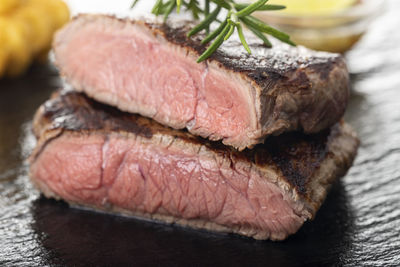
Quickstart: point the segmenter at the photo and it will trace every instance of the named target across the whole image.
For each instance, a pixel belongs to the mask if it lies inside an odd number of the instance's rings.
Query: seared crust
[[[266,49],[257,38],[248,38],[248,42],[252,52],[251,56],[244,50],[242,44],[236,38],[232,37],[226,42],[204,63],[207,68],[220,69],[244,81],[252,97],[255,116],[255,125],[251,132],[247,133],[247,140],[234,140],[212,133],[198,132],[186,125],[193,134],[214,140],[220,140],[227,145],[231,145],[240,150],[253,147],[256,143],[262,143],[267,136],[293,131],[302,131],[306,133],[316,133],[333,125],[340,120],[344,113],[349,99],[349,78],[344,58],[338,54],[311,51],[303,47],[293,47],[271,39],[274,48]],[[118,18],[104,15],[80,15],[74,19],[66,29],[60,32],[55,39],[54,46],[56,62],[59,66],[63,76],[62,64],[57,59],[57,48],[67,43],[69,35],[88,24],[95,23],[105,27],[109,26],[122,28],[134,26],[142,28],[159,39],[162,43],[180,47],[184,53],[195,60],[207,47],[201,44],[202,34],[187,39],[186,35],[192,22],[184,21],[169,21],[165,24]],[[85,88],[80,81],[67,76],[67,80],[79,91],[83,91],[92,97],[99,101],[113,105],[125,111],[146,114],[140,107],[133,107],[122,101],[114,101],[111,96],[100,95],[92,88]]]
[[[249,37],[249,45],[253,54],[248,54],[244,49],[242,44],[235,38],[231,38],[224,42],[222,46],[211,55],[210,60],[214,60],[220,63],[227,69],[238,72],[242,72],[257,83],[261,87],[268,88],[271,82],[276,82],[285,77],[290,73],[299,69],[310,68],[318,74],[320,78],[324,80],[328,79],[331,71],[338,64],[344,65],[343,57],[338,54],[319,52],[309,50],[303,47],[293,47],[276,41],[272,41],[274,45],[271,49],[266,49],[266,47],[255,38]],[[204,36],[199,34],[191,38],[186,37],[188,32],[193,23],[186,21],[167,21],[167,24],[158,24],[146,22],[145,25],[158,33],[163,35],[168,41],[195,51],[199,55],[206,51],[207,46],[200,43]],[[143,23],[140,21],[133,21],[133,23]],[[305,87],[308,84],[304,83]]]
[[[270,138],[265,144],[257,145],[253,150],[245,150],[240,152],[219,142],[213,142],[190,134],[184,131],[180,131],[165,127],[152,120],[137,115],[129,114],[91,100],[83,94],[71,91],[62,91],[57,93],[41,107],[35,115],[34,124],[34,132],[39,140],[38,146],[31,157],[31,162],[33,163],[47,143],[61,134],[66,133],[95,134],[110,134],[114,132],[134,137],[139,136],[147,142],[159,143],[163,140],[177,140],[176,145],[191,149],[211,156],[228,158],[235,162],[240,161],[265,173],[272,170],[278,174],[278,180],[273,182],[278,184],[293,200],[302,202],[307,207],[304,215],[307,219],[313,217],[325,198],[330,185],[347,171],[355,157],[359,141],[350,127],[342,122],[337,124],[330,129],[314,135],[305,135],[301,133],[292,133]]]

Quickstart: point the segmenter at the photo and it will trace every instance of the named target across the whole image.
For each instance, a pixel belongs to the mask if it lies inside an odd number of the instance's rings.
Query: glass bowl
[[[383,10],[384,0],[359,0],[356,4],[333,14],[325,15],[293,15],[282,12],[258,12],[254,13],[255,16],[269,24],[285,32],[290,35],[292,40],[298,44],[303,45],[312,49],[332,52],[343,53],[351,48],[362,36],[367,30],[371,22]]]

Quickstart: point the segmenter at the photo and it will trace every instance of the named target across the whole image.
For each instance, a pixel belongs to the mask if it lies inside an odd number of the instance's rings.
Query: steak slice
[[[259,239],[282,240],[297,231],[307,219],[312,219],[321,205],[331,184],[348,170],[356,154],[358,139],[348,125],[342,122],[320,133],[309,136],[299,133],[290,133],[268,139],[266,143],[241,152],[217,142],[209,141],[182,131],[167,128],[147,118],[122,112],[116,109],[97,103],[80,93],[64,91],[55,95],[38,110],[34,120],[34,131],[38,141],[37,146],[30,159],[31,179],[46,197],[62,198],[69,203],[109,212],[126,214],[154,220],[216,231],[231,232]]]
[[[232,37],[205,63],[197,64],[195,59],[207,48],[200,43],[201,35],[187,39],[188,22],[177,21],[166,24],[161,24],[117,18],[104,15],[82,15],[77,17],[67,26],[57,34],[53,45],[56,64],[67,81],[78,91],[82,91],[98,101],[115,106],[124,111],[141,114],[176,129],[187,128],[191,133],[212,140],[219,140],[240,150],[263,142],[266,136],[297,130],[307,133],[316,133],[335,124],[343,116],[349,97],[348,74],[344,60],[340,55],[320,52],[314,52],[302,47],[291,47],[276,40],[272,49],[265,48],[257,38],[249,39],[252,55],[247,54],[239,41]]]

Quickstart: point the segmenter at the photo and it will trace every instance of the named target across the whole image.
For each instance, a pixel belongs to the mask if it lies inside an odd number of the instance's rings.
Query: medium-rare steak
[[[312,219],[321,205],[331,184],[348,170],[356,154],[358,139],[348,125],[342,122],[320,133],[308,136],[300,133],[291,133],[269,138],[265,144],[258,145],[253,149],[240,152],[219,142],[214,142],[180,131],[165,127],[149,119],[136,115],[129,114],[93,101],[80,93],[64,91],[55,95],[38,110],[34,120],[34,131],[38,141],[37,146],[30,159],[31,179],[47,197],[61,198],[74,205],[80,205],[104,211],[131,215],[198,228],[235,233],[259,239],[281,240],[296,232],[307,219]]]
[[[162,124],[178,129],[187,128],[191,133],[213,140],[222,140],[223,144],[231,145],[241,150],[263,142],[266,136],[300,129],[306,133],[315,133],[331,126],[341,118],[345,110],[349,95],[348,74],[344,60],[340,55],[311,51],[302,47],[293,47],[275,41],[272,49],[265,48],[257,38],[249,39],[252,55],[247,54],[239,41],[232,37],[206,62],[197,65],[196,59],[206,48],[200,44],[200,35],[189,39],[185,36],[188,30],[188,22],[171,22],[167,24],[160,24],[116,18],[104,15],[82,15],[77,17],[67,26],[57,34],[54,44],[55,61],[65,79],[78,91],[83,91],[94,99],[117,107],[121,110],[140,114],[154,119]]]

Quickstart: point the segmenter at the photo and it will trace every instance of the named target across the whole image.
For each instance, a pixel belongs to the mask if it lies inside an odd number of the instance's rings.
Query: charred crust
[[[267,139],[264,145],[256,146],[256,164],[262,166],[266,165],[275,167],[280,172],[289,184],[293,186],[300,195],[307,197],[309,194],[307,186],[314,174],[329,152],[329,141],[339,134],[339,126],[335,125],[332,129],[325,130],[317,134],[310,135],[306,135],[302,133],[289,133]]]
[[[64,91],[55,96],[44,104],[42,119],[50,122],[51,124],[48,130],[61,129],[72,131],[108,130],[113,131],[125,131],[147,138],[151,138],[153,134],[151,128],[139,123],[139,118],[126,113],[121,112],[115,108],[98,103],[86,97],[79,93],[73,93],[69,91]]]
[[[279,43],[275,44],[272,48],[267,48],[254,38],[249,38],[249,46],[253,52],[251,55],[245,52],[240,42],[231,38],[223,44],[222,48],[215,51],[208,60],[208,62],[213,62],[231,71],[242,73],[259,85],[263,89],[267,89],[271,88],[271,83],[276,83],[281,82],[289,77],[298,70],[308,67],[312,72],[317,73],[322,80],[327,80],[335,66],[344,62],[342,57],[338,54],[320,53],[321,54],[306,52],[300,53],[297,48],[291,47],[285,44]],[[198,34],[188,39],[187,34],[193,22],[188,21],[172,22],[170,21],[164,24],[144,23],[144,25],[151,29],[156,34],[160,34],[168,41],[191,51],[198,56],[202,54],[206,49],[208,45],[202,45],[201,41],[204,35]],[[305,76],[304,72],[299,73]]]
[[[283,85],[287,88],[289,92],[294,93],[299,92],[297,93],[305,92],[310,89],[311,89],[312,85],[311,82],[307,76],[303,71],[298,71],[298,75],[297,75],[292,79],[290,79],[284,80]]]
[[[187,24],[193,24],[193,23],[188,22],[185,24],[182,23],[174,25],[173,27],[166,23],[162,24],[147,23],[144,24],[151,29],[157,34],[161,34],[167,40],[172,43],[193,51],[198,55],[202,54],[206,49],[206,45],[201,45],[201,40],[199,35],[193,36],[195,37],[188,38],[187,35],[189,28]]]
[[[328,80],[331,73],[334,67],[340,65],[340,67],[345,67],[344,61],[343,58],[339,57],[334,57],[330,59],[329,64],[323,63],[317,63],[310,65],[310,69],[315,73],[318,73],[321,80]]]

